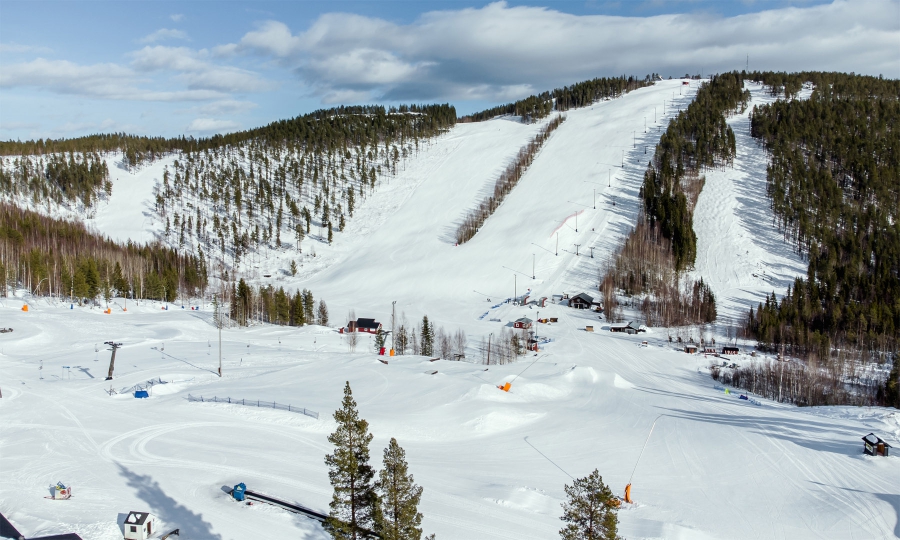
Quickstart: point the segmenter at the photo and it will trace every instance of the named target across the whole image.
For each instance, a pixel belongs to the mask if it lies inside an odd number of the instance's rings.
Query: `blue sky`
[[[785,70],[824,69],[900,77],[900,4],[897,0],[843,2],[801,1],[563,1],[476,3],[463,1],[201,2],[22,2],[0,1],[0,139],[57,138],[112,131],[169,136],[185,134],[198,136],[249,128],[332,105],[357,103],[452,102],[462,114],[596,76],[658,72],[665,76],[742,69],[749,54],[751,68]]]

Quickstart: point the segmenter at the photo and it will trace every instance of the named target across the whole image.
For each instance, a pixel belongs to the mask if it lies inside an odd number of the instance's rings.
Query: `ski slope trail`
[[[768,162],[765,149],[757,144],[750,134],[750,114],[753,106],[770,103],[775,100],[762,86],[748,81],[745,85],[751,92],[751,105],[745,113],[733,116],[727,120],[735,134],[737,154],[733,166],[705,172],[706,181],[694,211],[694,227],[697,237],[697,253],[694,275],[708,283],[716,297],[720,324],[740,325],[745,320],[749,307],[755,306],[773,291],[780,298],[797,277],[806,277],[808,265],[777,228],[767,191],[766,171]],[[804,90],[798,99],[807,99],[812,91]]]
[[[597,263],[610,254],[634,225],[638,209],[638,196],[646,164],[669,118],[692,100],[698,86],[683,87],[681,81],[664,81],[618,98],[564,113],[567,119],[549,138],[522,179],[471,241],[456,247],[453,232],[465,213],[491,191],[497,176],[544,123],[525,126],[504,118],[457,126],[422,155],[404,174],[418,178],[414,192],[397,201],[386,221],[359,240],[340,263],[298,283],[327,299],[341,317],[351,308],[386,317],[392,301],[396,300],[398,310],[454,320],[460,314],[471,320],[483,314],[487,297],[493,303],[532,290],[532,296],[549,296],[563,288],[575,291],[597,289]]]

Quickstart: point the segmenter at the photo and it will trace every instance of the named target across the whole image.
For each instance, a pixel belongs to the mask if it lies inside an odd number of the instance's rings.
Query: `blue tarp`
[[[148,398],[149,396],[148,391],[146,390],[137,390],[139,391],[135,391],[134,397],[137,398]]]

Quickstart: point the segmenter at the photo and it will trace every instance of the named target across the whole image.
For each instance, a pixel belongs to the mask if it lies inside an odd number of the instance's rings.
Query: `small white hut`
[[[156,528],[156,521],[154,516],[148,512],[139,512],[131,511],[126,518],[124,524],[124,538],[127,540],[147,540],[154,532]]]

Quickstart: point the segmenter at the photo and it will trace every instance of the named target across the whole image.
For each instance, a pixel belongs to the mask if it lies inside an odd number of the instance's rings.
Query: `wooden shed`
[[[861,438],[864,442],[864,453],[868,455],[877,456],[883,456],[887,457],[889,454],[890,445],[880,438],[872,433],[871,433]]]
[[[734,346],[724,346],[722,349],[722,354],[731,355],[735,355],[740,353],[739,348]]]
[[[684,346],[684,352],[689,354],[693,354],[697,352],[699,348],[695,345],[690,344]]]
[[[154,516],[148,512],[141,512],[131,511],[127,516],[124,523],[124,538],[127,540],[145,540],[151,537],[154,533],[156,529],[156,525]]]

